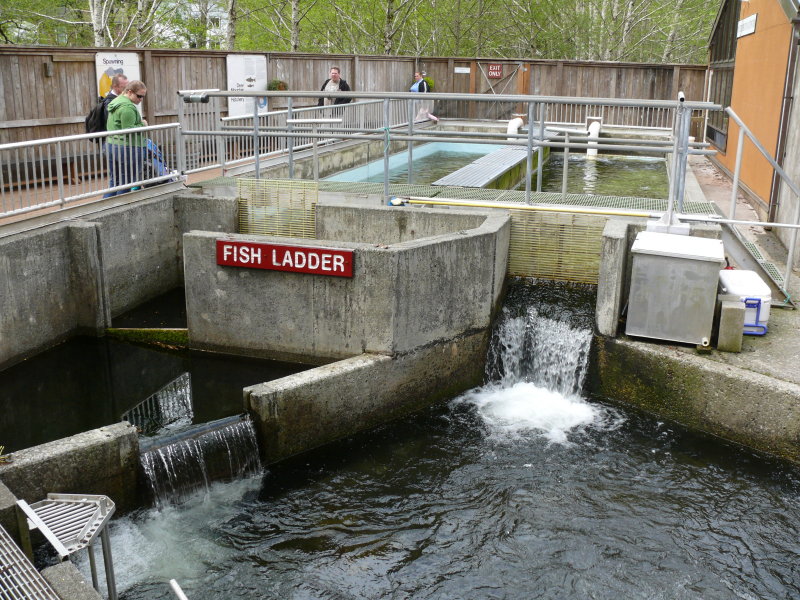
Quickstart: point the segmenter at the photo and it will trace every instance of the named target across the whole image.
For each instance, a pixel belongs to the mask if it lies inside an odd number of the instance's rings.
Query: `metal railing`
[[[178,179],[179,174],[174,157],[181,152],[177,134],[179,123],[133,129],[44,139],[0,145],[0,216],[8,216],[56,206],[63,207],[71,203],[92,198],[109,197],[129,191]],[[114,144],[105,142],[112,135]]]
[[[411,166],[413,151],[412,142],[464,142],[524,146],[528,149],[525,180],[526,196],[529,201],[532,181],[536,181],[537,191],[541,191],[543,156],[545,148],[578,149],[637,152],[674,156],[670,200],[670,208],[675,204],[682,209],[683,179],[687,155],[710,153],[705,144],[690,141],[689,134],[692,111],[721,110],[721,106],[705,102],[685,102],[683,96],[675,101],[667,101],[534,96],[526,95],[424,94],[425,101],[447,103],[456,106],[472,103],[496,103],[517,111],[507,116],[527,114],[528,125],[522,133],[453,131],[426,128],[422,133],[415,125],[415,103],[421,100],[419,93],[340,92],[332,95],[318,92],[235,92],[208,90],[200,92],[185,91],[178,93],[186,104],[210,104],[213,108],[222,99],[233,97],[253,98],[254,115],[250,120],[252,125],[248,134],[254,140],[250,148],[259,178],[259,159],[265,155],[252,149],[263,148],[263,137],[277,147],[280,139],[285,139],[289,163],[289,177],[292,178],[293,151],[316,139],[318,143],[357,138],[361,140],[380,140],[384,142],[384,202],[388,202],[390,141],[407,142],[408,160]],[[297,98],[316,98],[324,96],[373,100],[383,102],[383,121],[345,126],[329,126],[323,133],[310,125],[262,124],[257,116],[257,98],[265,96],[284,98],[290,103]],[[585,131],[586,122],[564,121],[579,118],[601,117],[606,125],[655,127],[672,133],[669,139],[644,141],[621,138],[590,139]],[[189,137],[218,136],[223,139],[242,135],[229,129],[195,130],[183,128],[182,135]],[[553,138],[545,130],[566,125],[577,127],[567,138]],[[407,129],[401,121],[400,103],[405,103]],[[533,151],[538,153],[535,179],[532,159]],[[294,115],[290,107],[285,113],[290,120]]]
[[[667,101],[551,97],[522,95],[424,94],[424,102],[436,102],[436,111],[443,118],[464,119],[476,111],[469,107],[489,103],[507,119],[516,114],[527,115],[529,126],[509,135],[502,127],[482,132],[418,127],[415,123],[420,93],[336,93],[333,97],[359,98],[350,104],[294,108],[292,103],[309,102],[332,95],[319,92],[228,92],[216,90],[179,91],[178,106],[179,122],[120,132],[88,134],[0,145],[0,217],[103,197],[178,179],[179,176],[218,168],[224,173],[257,168],[260,159],[286,154],[292,179],[295,153],[317,146],[351,139],[383,141],[385,169],[393,141],[409,147],[409,164],[413,157],[413,142],[464,142],[527,147],[526,193],[529,197],[533,180],[540,191],[542,154],[546,147],[581,151],[591,147],[603,151],[646,152],[653,154],[682,156],[707,152],[702,144],[688,142],[688,126],[676,126],[681,102]],[[599,117],[605,126],[658,128],[673,135],[662,140],[635,140],[620,138],[589,139],[586,130],[586,119]],[[242,96],[247,103],[252,97],[253,115],[221,118],[221,103],[229,96]],[[287,99],[287,110],[258,112],[259,101],[265,96]],[[121,152],[120,147],[134,146],[143,135],[151,140],[160,158],[155,158],[151,150]],[[719,106],[695,101],[684,105],[685,111],[720,110]],[[110,134],[126,138],[113,154],[105,140]],[[551,139],[545,133],[546,129],[567,128],[562,138]],[[297,121],[309,122],[341,118],[341,124],[303,125]],[[533,179],[532,152],[540,153]],[[680,202],[680,186],[672,194]],[[388,176],[385,193],[388,199]]]

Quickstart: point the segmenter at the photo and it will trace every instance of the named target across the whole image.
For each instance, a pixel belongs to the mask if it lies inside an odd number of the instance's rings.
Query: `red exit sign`
[[[488,78],[497,78],[499,79],[503,77],[503,64],[488,64]]]
[[[217,239],[216,244],[217,265],[283,271],[353,278],[353,251],[320,247],[309,247]]]

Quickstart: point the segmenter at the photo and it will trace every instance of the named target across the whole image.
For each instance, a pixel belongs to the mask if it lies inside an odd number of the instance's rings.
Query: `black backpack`
[[[105,98],[99,98],[97,103],[88,114],[85,119],[85,127],[86,133],[97,133],[106,131],[107,113]],[[100,138],[94,138],[95,143],[96,142],[100,141]]]

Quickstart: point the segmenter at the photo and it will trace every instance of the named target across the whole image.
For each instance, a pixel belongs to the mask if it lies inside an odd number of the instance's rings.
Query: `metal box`
[[[633,259],[626,329],[626,335],[644,337],[706,346],[710,344],[720,270],[724,263],[724,248],[721,240],[644,231],[638,234],[632,248]]]

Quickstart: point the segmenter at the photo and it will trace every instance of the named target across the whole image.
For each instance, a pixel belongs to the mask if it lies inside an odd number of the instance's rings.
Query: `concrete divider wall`
[[[23,450],[14,452],[10,463],[0,464],[0,480],[16,498],[32,503],[46,498],[47,493],[71,493],[104,494],[112,498],[120,511],[128,510],[137,506],[137,482],[139,471],[139,453],[138,436],[135,428],[126,422],[122,422]]]
[[[436,402],[450,398],[482,382],[484,361],[488,339],[488,330],[417,349],[411,353],[390,357],[383,355],[365,354],[245,389],[245,405],[255,424],[265,462],[272,463],[390,421]]]
[[[184,236],[185,274],[190,343],[199,348],[319,364],[368,352],[392,354],[487,327],[503,283],[507,253],[509,216],[486,211],[479,227],[424,239],[390,244],[375,244],[253,236],[228,236],[232,239],[354,249],[354,277],[349,279],[216,265],[215,242],[219,235],[205,232],[193,232]],[[396,210],[389,207],[367,211],[399,228]],[[433,220],[455,214],[458,227],[467,221],[455,211],[423,211]],[[337,215],[336,207],[329,207],[322,214]],[[351,215],[347,209],[338,214]],[[476,219],[473,212],[466,220]]]
[[[0,370],[78,333],[98,333],[111,324],[111,318],[181,284],[182,234],[190,228],[202,228],[213,231],[236,231],[236,200],[170,195],[92,213],[82,218],[0,238]]]

